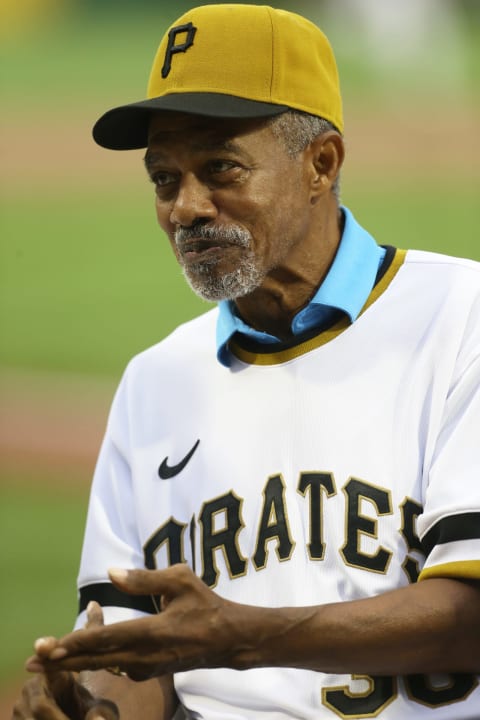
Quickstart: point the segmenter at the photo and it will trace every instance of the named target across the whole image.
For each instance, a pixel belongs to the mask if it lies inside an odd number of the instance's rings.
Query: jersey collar
[[[292,322],[292,331],[296,335],[315,327],[319,327],[328,322],[334,312],[340,310],[353,322],[358,316],[374,285],[377,272],[385,254],[384,248],[378,246],[372,236],[359,225],[349,210],[342,206],[345,221],[341,241],[333,262],[327,275],[308,305],[298,312]],[[278,338],[250,327],[237,315],[233,301],[220,301],[216,332],[217,346],[217,359],[225,366],[230,366],[230,353],[228,349],[228,341],[237,331],[262,342],[269,343],[276,342]]]

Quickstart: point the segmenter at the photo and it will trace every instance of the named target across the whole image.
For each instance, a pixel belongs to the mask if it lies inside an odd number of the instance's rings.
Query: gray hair
[[[303,150],[319,135],[331,130],[339,132],[337,128],[329,121],[321,117],[295,110],[289,110],[284,113],[273,117],[270,121],[270,125],[275,136],[284,146],[288,155],[294,157]],[[340,194],[340,175],[338,175],[332,187],[332,189],[338,201]]]

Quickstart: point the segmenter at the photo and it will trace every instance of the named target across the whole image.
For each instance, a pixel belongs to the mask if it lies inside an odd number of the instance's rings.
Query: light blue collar
[[[345,222],[341,241],[333,262],[327,275],[308,305],[298,312],[292,320],[292,333],[296,335],[318,326],[326,325],[337,309],[347,314],[352,322],[357,318],[373,287],[378,270],[385,256],[385,249],[378,246],[370,234],[359,225],[349,210],[342,206]],[[217,358],[225,367],[230,365],[230,354],[228,348],[228,342],[234,333],[239,332],[249,336],[260,342],[267,343],[278,342],[278,338],[250,327],[237,314],[233,301],[220,301],[216,332],[217,348]]]

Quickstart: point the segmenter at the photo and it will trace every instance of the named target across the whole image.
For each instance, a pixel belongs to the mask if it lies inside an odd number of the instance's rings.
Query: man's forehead
[[[210,147],[214,149],[224,146],[234,139],[262,129],[269,122],[264,119],[246,119],[209,117],[184,113],[170,112],[152,113],[149,129],[149,145],[167,145],[181,139],[188,139],[189,145],[199,143],[206,148]]]

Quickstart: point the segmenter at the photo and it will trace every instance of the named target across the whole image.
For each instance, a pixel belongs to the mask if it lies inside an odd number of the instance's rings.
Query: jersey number
[[[392,677],[376,677],[364,675],[351,675],[354,681],[362,680],[368,684],[367,689],[354,691],[347,685],[322,689],[322,703],[341,718],[376,718],[384,708],[394,700],[397,694],[397,680]],[[466,674],[444,675],[441,681],[436,682],[428,676],[420,675],[411,675],[403,678],[408,696],[415,702],[433,708],[446,704],[463,700],[477,687],[478,681],[474,675]]]

